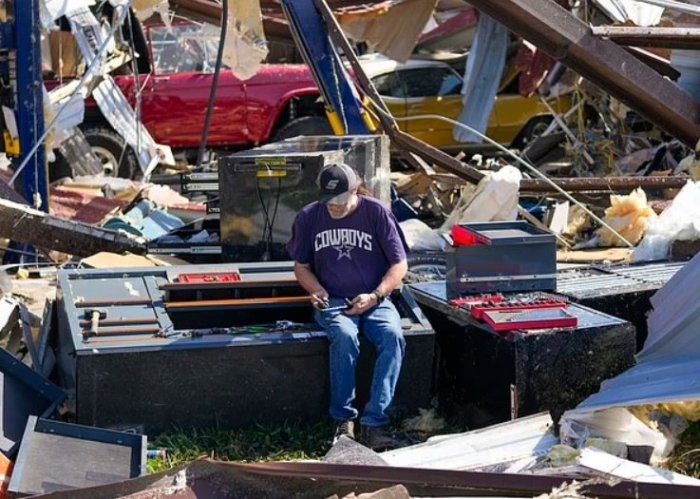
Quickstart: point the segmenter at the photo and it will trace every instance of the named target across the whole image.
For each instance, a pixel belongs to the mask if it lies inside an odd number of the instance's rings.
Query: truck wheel
[[[553,120],[553,116],[538,116],[528,121],[516,138],[512,143],[512,147],[521,149],[539,137],[548,127]]]
[[[325,135],[335,135],[328,121],[325,117],[317,116],[305,116],[291,121],[280,128],[277,131],[273,136],[273,141],[279,141],[285,139],[302,135],[304,136]]]
[[[82,129],[86,139],[94,152],[103,165],[104,176],[115,176],[132,179],[140,172],[140,170],[136,156],[132,149],[118,133],[111,129],[103,127],[91,127],[91,128]]]

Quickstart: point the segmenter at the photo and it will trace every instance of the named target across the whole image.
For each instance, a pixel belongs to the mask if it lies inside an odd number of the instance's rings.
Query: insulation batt
[[[658,217],[648,204],[646,194],[642,189],[638,188],[628,195],[610,195],[611,206],[605,210],[604,221],[619,233],[632,244],[637,244],[645,234],[649,221]],[[607,228],[602,227],[599,232],[601,246],[623,246],[626,244]]]

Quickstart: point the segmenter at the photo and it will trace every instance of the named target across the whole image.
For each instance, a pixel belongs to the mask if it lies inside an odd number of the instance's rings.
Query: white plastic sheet
[[[440,237],[438,233],[423,222],[417,219],[413,218],[399,223],[410,250],[415,251],[441,251],[445,249],[446,241]]]
[[[507,165],[496,172],[483,178],[479,183],[473,196],[462,196],[442,227],[446,231],[457,223],[497,221],[511,221],[516,219],[519,195],[519,190],[522,173],[515,167]]]
[[[676,196],[670,206],[664,210],[658,218],[649,220],[645,236],[633,253],[632,258],[633,262],[659,260],[667,257],[671,243],[676,240],[692,240],[700,238],[700,185],[689,181]]]
[[[268,52],[262,25],[262,16],[258,0],[227,0],[229,4],[228,31],[224,48],[223,61],[239,79],[244,80],[249,79],[257,73]]]

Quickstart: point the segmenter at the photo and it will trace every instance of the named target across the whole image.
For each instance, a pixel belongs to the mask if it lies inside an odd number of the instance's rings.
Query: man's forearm
[[[308,293],[312,294],[317,292],[323,288],[315,275],[308,266],[303,265],[295,261],[294,268],[294,272],[296,277],[300,284]]]
[[[390,267],[385,274],[381,282],[377,287],[377,289],[382,295],[387,296],[400,285],[402,280],[406,274],[408,269],[406,260],[395,264]]]

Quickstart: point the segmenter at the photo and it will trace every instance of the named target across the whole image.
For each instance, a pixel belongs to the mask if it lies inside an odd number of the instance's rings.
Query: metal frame
[[[46,409],[38,415],[42,417],[46,417],[53,413],[59,404],[65,400],[66,394],[58,387],[28,367],[18,360],[8,352],[0,348],[0,372],[2,372],[3,376],[22,384],[30,390],[34,392],[38,404],[41,397],[46,400]],[[6,451],[6,454],[11,457],[16,453],[19,443],[15,441],[15,444]],[[0,396],[5,397],[3,386],[0,386]],[[4,422],[0,414],[0,423],[2,423],[3,428],[1,428],[4,432]],[[0,410],[2,407],[5,400],[0,400]]]
[[[329,119],[337,135],[366,134],[370,131],[362,115],[362,107],[359,95],[341,61],[337,49],[331,44],[325,22],[312,0],[281,0],[282,9],[289,22],[290,28],[296,44],[310,69],[328,107]],[[336,130],[339,124],[344,130]]]
[[[26,160],[31,149],[44,131],[43,102],[43,84],[41,68],[41,45],[39,11],[39,0],[23,0],[14,2],[15,14],[16,63],[17,97],[16,107],[21,154],[15,162],[17,166]],[[35,195],[41,197],[37,208],[48,213],[48,189],[44,147],[40,146],[21,174],[22,193],[28,202],[34,206]]]
[[[33,436],[38,433],[47,433],[63,437],[75,439],[122,446],[132,448],[129,479],[147,475],[147,436],[129,433],[39,418],[35,416],[29,416],[22,440],[22,444],[9,485],[9,489],[16,493],[24,471],[28,464],[25,449],[29,448],[33,441]]]

